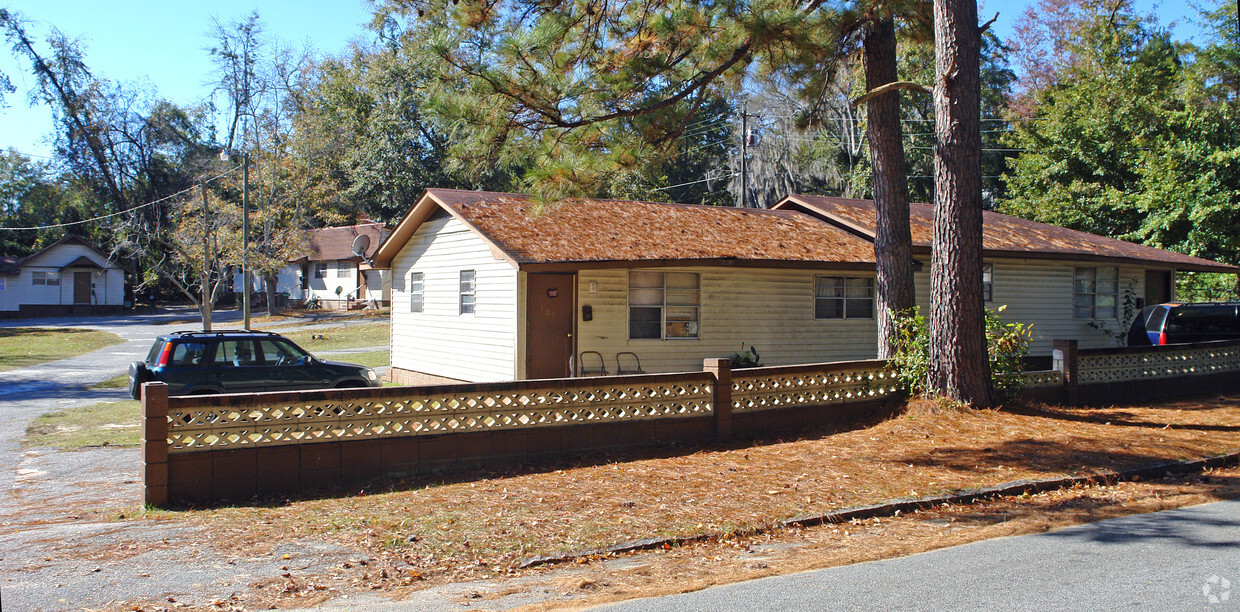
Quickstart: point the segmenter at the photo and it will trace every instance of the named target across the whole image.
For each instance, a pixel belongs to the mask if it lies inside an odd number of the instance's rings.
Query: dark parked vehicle
[[[1240,302],[1213,302],[1209,303],[1168,303],[1145,307],[1134,320],[1128,334],[1128,346],[1162,345],[1222,340],[1240,340]]]
[[[129,368],[129,391],[136,400],[140,397],[141,385],[146,382],[159,381],[168,384],[169,395],[186,395],[358,387],[378,387],[381,383],[373,369],[360,365],[319,360],[291,341],[275,333],[237,330],[224,330],[208,332],[176,332],[158,337],[144,361],[134,361]]]

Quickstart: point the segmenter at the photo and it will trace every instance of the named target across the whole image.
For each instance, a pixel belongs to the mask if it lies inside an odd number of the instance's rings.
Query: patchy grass
[[[302,347],[316,354],[320,351],[380,346],[387,346],[390,340],[389,323],[385,322],[358,325],[320,328],[309,330],[290,332],[284,335]]]
[[[134,446],[140,443],[141,403],[134,400],[98,404],[49,413],[36,418],[27,428],[23,445],[30,447],[54,447],[64,449],[76,449],[91,446]]]
[[[108,346],[124,342],[118,335],[107,332],[74,328],[0,328],[0,371],[4,371],[36,365],[92,352]]]
[[[389,318],[389,309],[384,308],[377,310],[363,310],[347,312],[321,309],[316,310],[296,309],[286,310],[275,316],[251,316],[252,327],[272,330],[283,327],[305,325],[307,321],[316,322],[368,319],[383,321]]]
[[[386,350],[379,351],[352,353],[346,353],[322,355],[320,357],[326,360],[352,363],[362,365],[373,368],[390,365],[390,351]]]
[[[858,430],[809,432],[804,437],[753,443],[637,451],[570,462],[453,475],[447,479],[421,479],[337,492],[335,497],[170,514],[204,524],[210,542],[252,552],[284,539],[311,538],[364,549],[372,560],[365,588],[397,588],[414,582],[489,579],[538,571],[517,569],[527,557],[596,549],[644,538],[706,536],[711,542],[687,547],[686,560],[714,547],[790,536],[783,520],[899,498],[971,489],[1010,481],[1079,474],[1209,456],[1240,450],[1240,395],[1204,401],[1091,409],[1038,405],[996,410],[942,410],[932,403],[916,404],[901,416]],[[887,541],[875,535],[825,564],[926,550],[957,540],[928,537],[915,544]],[[1045,499],[1064,503],[1063,520],[1088,520],[1090,504],[1109,507],[1108,513],[1124,513],[1124,503],[1108,496],[1081,502],[1078,494]],[[834,526],[814,531],[822,542],[836,542],[852,528]],[[1040,523],[1031,519],[1026,528],[1037,530]],[[919,526],[930,535],[944,530]]]
[[[128,387],[129,378],[127,373],[126,373],[95,384],[87,388],[92,389],[101,389],[124,388]]]

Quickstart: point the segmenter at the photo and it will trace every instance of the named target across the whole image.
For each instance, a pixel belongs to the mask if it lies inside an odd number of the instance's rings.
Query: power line
[[[675,188],[693,185],[716,180],[721,180],[735,176],[739,174],[739,172],[735,172],[717,177],[712,177],[690,182],[658,188],[652,189],[652,191],[663,191]]]
[[[236,171],[238,166],[207,179],[199,184],[190,187],[166,197],[121,211],[83,220],[72,222],[50,225],[26,227],[0,227],[0,231],[20,231],[54,229],[74,226],[98,221],[125,214],[156,205],[190,192],[202,185],[208,184]]]

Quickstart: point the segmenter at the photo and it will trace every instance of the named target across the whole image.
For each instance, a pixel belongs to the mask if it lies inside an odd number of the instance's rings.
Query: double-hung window
[[[476,304],[476,272],[473,270],[460,270],[459,295],[459,314],[471,314],[475,312]]]
[[[424,273],[420,272],[411,272],[409,278],[410,308],[410,312],[417,313],[423,312],[424,304]]]
[[[986,302],[993,302],[993,264],[988,263],[983,265],[982,276],[982,288],[984,300]]]
[[[1077,267],[1074,271],[1074,318],[1103,319],[1114,319],[1117,315],[1118,291],[1118,269],[1113,267]]]
[[[41,271],[32,271],[32,285],[37,286],[58,286],[60,283],[59,273],[55,272]]]
[[[696,273],[633,271],[629,273],[629,339],[692,339],[698,337],[700,317],[700,275]]]
[[[817,276],[815,280],[815,319],[837,319],[874,318],[874,298],[875,292],[874,277],[839,277]]]
[[[342,261],[337,263],[337,278],[353,278],[354,263]]]
[[[326,277],[327,267],[327,263],[325,262],[314,263],[314,278],[321,279]]]

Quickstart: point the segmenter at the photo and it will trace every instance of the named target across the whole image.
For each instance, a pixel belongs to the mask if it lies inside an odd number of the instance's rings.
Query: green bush
[[[1020,323],[1004,323],[998,315],[1005,307],[994,310],[986,309],[986,332],[992,388],[999,398],[1011,397],[1024,384],[1023,369],[1031,338],[1031,326]],[[897,379],[911,395],[925,395],[927,391],[929,352],[929,330],[926,318],[919,315],[917,309],[892,314],[895,324],[895,353],[892,359]]]
[[[892,311],[891,316],[895,323],[894,353],[892,360],[897,378],[900,382],[902,387],[912,395],[925,395],[928,379],[929,345],[929,335],[927,319],[919,314],[915,308],[897,313]]]

